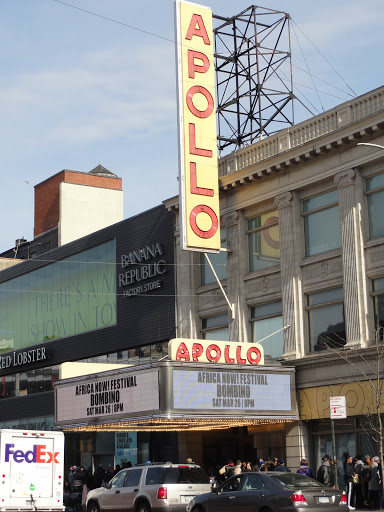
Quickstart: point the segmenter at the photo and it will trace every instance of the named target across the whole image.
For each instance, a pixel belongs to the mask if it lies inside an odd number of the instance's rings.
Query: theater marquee
[[[262,422],[276,423],[298,419],[293,368],[249,365],[164,361],[60,380],[55,383],[55,424],[64,430],[93,431],[149,431],[218,429],[231,427],[256,425]]]
[[[214,46],[212,24],[212,13],[209,8],[188,2],[177,0],[176,7],[178,86],[180,161],[180,212],[183,249],[207,252],[218,252],[220,248],[219,206],[216,117],[215,96]]]

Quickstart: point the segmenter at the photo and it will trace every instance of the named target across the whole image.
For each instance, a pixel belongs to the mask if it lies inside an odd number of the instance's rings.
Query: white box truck
[[[63,500],[64,470],[64,432],[39,431],[0,429],[0,511],[64,511]]]

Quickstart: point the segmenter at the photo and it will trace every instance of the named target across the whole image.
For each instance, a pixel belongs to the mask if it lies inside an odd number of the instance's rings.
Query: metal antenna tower
[[[290,17],[287,13],[253,5],[231,19],[213,14],[213,18],[220,23],[214,30],[217,90],[218,144],[220,152],[231,145],[236,149],[272,134],[294,123],[293,104],[293,91],[290,38]]]

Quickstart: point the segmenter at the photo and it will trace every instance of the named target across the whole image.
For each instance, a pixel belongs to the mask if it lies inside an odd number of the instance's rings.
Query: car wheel
[[[97,502],[93,501],[89,501],[87,505],[87,512],[100,512],[100,508]]]
[[[268,507],[267,507],[260,509],[260,511],[258,512],[274,512]]]
[[[201,505],[197,505],[194,507],[193,508],[191,512],[205,512],[203,507]]]
[[[148,503],[144,502],[140,502],[137,508],[137,512],[151,512],[151,509]]]

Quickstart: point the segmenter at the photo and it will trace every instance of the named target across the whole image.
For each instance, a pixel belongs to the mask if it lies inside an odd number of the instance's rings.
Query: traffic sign
[[[335,397],[330,397],[330,418],[333,419],[343,419],[347,418],[346,405],[346,400],[345,396],[337,396]]]

